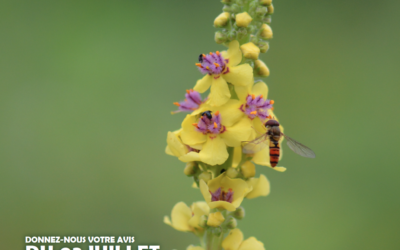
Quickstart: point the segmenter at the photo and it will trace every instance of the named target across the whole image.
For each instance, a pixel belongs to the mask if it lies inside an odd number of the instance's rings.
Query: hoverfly
[[[280,145],[279,141],[282,135],[286,139],[288,147],[293,151],[301,156],[311,158],[315,158],[315,153],[311,149],[304,145],[287,136],[281,132],[279,126],[279,122],[273,119],[269,119],[265,124],[266,129],[267,127],[267,132],[259,137],[246,143],[243,148],[243,152],[249,154],[253,154],[259,151],[268,146],[269,146],[270,163],[272,167],[276,166],[279,160],[280,150]]]

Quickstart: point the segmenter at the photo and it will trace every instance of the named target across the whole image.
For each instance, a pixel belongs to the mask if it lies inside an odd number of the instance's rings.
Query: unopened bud
[[[213,234],[218,237],[219,236],[220,236],[222,231],[220,227],[215,227],[217,228],[213,228],[212,231]]]
[[[233,229],[237,227],[237,220],[234,218],[230,218],[226,225],[228,227],[226,228]]]
[[[200,174],[198,178],[200,180],[204,180],[206,184],[207,183],[211,180],[211,174],[208,172],[204,172]]]
[[[232,1],[230,0],[223,0],[220,2],[225,3],[230,3]]]
[[[263,5],[271,5],[272,4],[272,0],[260,0],[260,3]]]
[[[214,21],[214,26],[217,27],[222,27],[226,25],[228,20],[229,20],[229,12],[225,12],[221,13],[219,16],[218,15]]]
[[[257,60],[255,61],[255,65],[254,67],[255,71],[258,75],[266,77],[270,75],[270,71],[266,64],[262,61],[261,60]]]
[[[239,219],[239,220],[244,218],[245,214],[245,212],[244,208],[240,206],[241,207],[239,207],[233,212],[233,216],[237,219]]]
[[[247,178],[254,177],[256,172],[255,166],[252,162],[248,161],[246,161],[241,167],[241,171],[244,177]]]
[[[230,167],[232,168],[230,168],[225,172],[227,172],[226,175],[231,178],[233,179],[234,178],[238,175],[238,171],[234,168]]]
[[[195,174],[197,167],[197,166],[195,162],[188,162],[186,165],[185,169],[184,167],[184,174],[188,176],[193,176]]]
[[[239,13],[241,10],[241,6],[240,6],[237,4],[232,4],[231,7],[231,11],[234,13]]]
[[[262,16],[266,14],[267,12],[268,14],[268,9],[269,8],[260,6],[256,8],[256,14],[260,16]]]
[[[269,48],[269,46],[268,42],[260,42],[259,44],[260,52],[263,53],[267,52]]]
[[[225,219],[221,212],[217,212],[209,214],[207,222],[207,225],[213,227],[217,227],[221,225],[225,220]]]
[[[243,38],[246,34],[247,36],[247,29],[245,28],[239,28],[237,32],[237,35],[239,39]]]
[[[271,16],[269,15],[265,17],[261,20],[265,23],[270,24],[271,22]]]
[[[207,221],[208,219],[206,215],[202,215],[200,218],[199,222],[199,226],[203,228],[207,225]]]
[[[273,14],[274,12],[274,8],[272,4],[267,6],[268,10],[269,15],[270,14]]]
[[[239,27],[247,27],[253,19],[252,18],[247,12],[242,12],[244,13],[240,13],[236,15],[236,25]]]
[[[228,5],[224,5],[222,9],[224,12],[232,12],[231,7]]]
[[[262,35],[260,36],[266,39],[271,39],[273,37],[273,33],[271,27],[267,24],[263,24],[261,28],[262,30],[260,35]]]
[[[259,54],[260,52],[260,48],[257,47],[254,43],[250,42],[245,44],[244,44],[240,46],[241,49],[243,53],[243,56],[250,59],[254,59],[254,60],[258,59]]]
[[[227,36],[223,33],[224,32],[218,31],[215,33],[215,37],[214,38],[216,43],[220,44],[224,43],[227,39]]]

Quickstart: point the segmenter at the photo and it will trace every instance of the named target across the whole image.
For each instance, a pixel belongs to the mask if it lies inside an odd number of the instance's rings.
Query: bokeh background
[[[182,200],[188,204],[203,199],[199,191],[191,188],[192,180],[183,174],[184,165],[175,158],[164,154],[167,132],[179,128],[184,114],[171,115],[172,102],[182,100],[185,90],[192,87],[201,76],[195,66],[198,54],[224,49],[213,41],[213,20],[221,12],[222,4],[217,0],[197,1],[170,0],[165,1],[0,1],[0,249],[24,249],[24,235],[134,235],[137,244],[160,244],[162,249],[184,249],[198,240],[190,234],[176,231],[162,223],[163,215],[169,215],[174,204]],[[270,98],[276,100],[275,110],[289,135],[314,149],[317,159],[305,159],[289,151],[285,144],[282,165],[289,168],[284,174],[259,166],[256,171],[267,175],[272,185],[271,196],[244,201],[247,216],[239,225],[246,237],[255,236],[270,250],[304,249],[311,250],[400,249],[399,148],[399,90],[400,42],[398,13],[400,2],[391,0],[371,1],[340,0],[336,1],[290,1],[274,0],[275,11],[272,24],[274,35],[269,52],[260,56],[270,66],[271,76],[265,80],[270,89]]]

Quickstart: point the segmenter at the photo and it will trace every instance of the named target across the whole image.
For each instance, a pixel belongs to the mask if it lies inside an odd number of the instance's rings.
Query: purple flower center
[[[216,51],[218,52],[208,54],[208,55],[203,54],[199,56],[199,63],[196,64],[202,74],[218,75],[221,74],[221,73],[225,74],[229,72],[229,69],[226,64],[229,62],[229,59],[224,59],[219,51]]]
[[[214,192],[209,191],[211,195],[211,201],[226,201],[230,203],[232,203],[233,199],[233,193],[234,193],[231,188],[226,192],[222,191],[221,187]]]
[[[202,133],[204,134],[208,134],[208,133],[217,135],[226,131],[226,127],[221,124],[221,118],[219,112],[217,111],[216,113],[209,118],[208,116],[203,113],[203,114],[200,118],[198,123],[194,123],[193,125],[196,126],[197,131]]]
[[[200,93],[191,89],[189,90],[187,90],[185,96],[185,100],[180,102],[175,102],[174,105],[178,106],[178,110],[171,113],[186,112],[192,112],[192,111],[197,109],[202,103],[202,101]]]
[[[253,118],[258,117],[262,120],[266,120],[264,119],[268,118],[269,114],[268,110],[273,109],[272,104],[273,106],[274,101],[272,100],[265,99],[264,100],[263,95],[255,96],[254,94],[250,95],[250,93],[246,98],[246,103],[240,106],[240,110],[246,114],[250,119],[255,119]]]

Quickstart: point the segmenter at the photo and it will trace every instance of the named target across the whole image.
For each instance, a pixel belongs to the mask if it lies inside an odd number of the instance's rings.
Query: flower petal
[[[202,161],[207,164],[212,165],[217,165],[222,164],[227,160],[229,156],[224,140],[218,135],[214,136],[216,137],[211,137],[210,134],[207,138],[207,140],[199,154],[200,156],[201,161]]]
[[[189,162],[196,161],[200,161],[200,158],[199,153],[193,151],[191,152],[190,152],[184,155],[179,157],[178,159],[183,162]]]
[[[227,103],[220,107],[213,109],[220,111],[221,118],[221,122],[224,126],[229,127],[230,127],[236,123],[243,117],[243,113],[240,109],[241,101],[232,99],[227,102]]]
[[[217,212],[209,214],[207,222],[207,225],[213,227],[217,227],[221,225],[225,220],[225,219],[221,212]]]
[[[228,85],[224,78],[219,76],[217,79],[213,78],[209,96],[209,101],[210,105],[215,106],[220,106],[224,104],[229,100],[231,96]]]
[[[249,238],[244,241],[243,241],[238,250],[265,250],[264,245],[263,243],[259,241],[254,237],[249,237]]]
[[[187,147],[185,146],[177,136],[175,133],[169,132],[168,131],[167,138],[167,142],[169,149],[172,153],[174,155],[178,157],[179,157],[186,154],[188,151]]]
[[[222,244],[222,248],[225,250],[237,250],[244,239],[243,234],[237,227],[229,232],[229,235],[223,240]]]
[[[193,125],[197,120],[196,116],[187,115],[183,121],[181,127],[182,125],[181,138],[183,143],[188,145],[192,145],[201,144],[205,142],[206,142],[206,135],[202,134],[202,133],[197,131],[195,127]]]
[[[252,94],[255,94],[256,96],[261,95],[263,95],[264,98],[267,98],[268,94],[268,87],[265,83],[261,81],[262,82],[259,82],[255,83],[252,89]]]
[[[210,202],[209,205],[211,209],[217,208],[224,209],[230,211],[235,211],[237,207],[231,203],[230,203],[226,201],[213,201],[215,202]]]
[[[206,74],[202,79],[198,80],[196,84],[193,89],[198,92],[203,93],[209,88],[212,82],[213,77],[210,75]]]
[[[246,86],[234,86],[235,90],[236,93],[239,99],[242,103],[246,102],[246,99],[247,95],[251,93],[251,90],[253,85],[251,84],[250,84]]]
[[[268,180],[265,176],[266,175],[261,174],[259,178],[251,178],[247,181],[249,185],[253,187],[253,190],[246,195],[246,198],[251,199],[261,196],[267,196],[270,192],[270,184]]]
[[[235,168],[236,168],[241,161],[242,155],[242,147],[240,146],[236,147],[234,149],[232,164],[232,167]]]
[[[200,225],[200,219],[202,215],[208,215],[210,209],[207,203],[205,202],[196,202],[192,204],[191,209],[193,213],[193,215],[189,221],[189,225],[195,228],[200,228],[199,223]]]
[[[191,209],[183,202],[178,202],[173,208],[171,214],[171,220],[167,217],[168,216],[164,217],[164,222],[169,225],[170,225],[174,228],[179,231],[191,231],[190,227],[188,222],[191,217]]]
[[[222,74],[222,77],[228,82],[234,85],[242,86],[246,86],[250,84],[254,81],[253,75],[253,71],[252,67],[248,64],[243,64],[238,66],[229,68],[229,73],[225,74]]]
[[[228,46],[228,50],[226,51],[221,51],[222,55],[224,58],[229,60],[228,65],[230,67],[238,65],[242,60],[242,53],[240,49],[240,46],[238,41],[234,40],[235,41],[230,42]]]
[[[203,197],[208,204],[210,204],[211,200],[211,194],[210,194],[208,186],[204,180],[200,180],[200,190],[203,196]]]
[[[199,246],[195,246],[191,245],[189,246],[188,246],[186,250],[203,250],[205,249]]]
[[[252,121],[245,117],[242,119],[237,123],[231,127],[227,127],[225,132],[219,135],[224,139],[226,145],[230,147],[236,147],[240,146],[242,141],[248,141],[250,137],[252,134],[252,130],[253,130],[251,126],[252,125]]]

